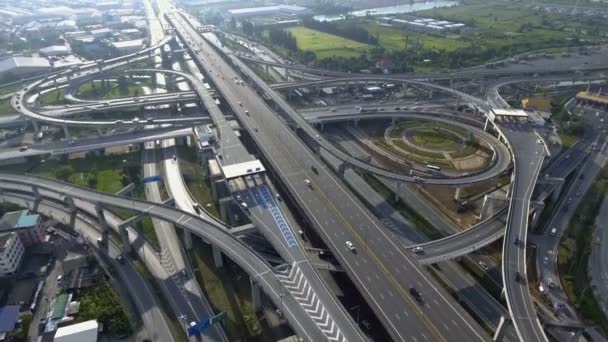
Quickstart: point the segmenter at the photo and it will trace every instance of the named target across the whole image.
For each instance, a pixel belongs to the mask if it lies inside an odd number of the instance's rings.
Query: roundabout
[[[382,168],[404,175],[420,176],[426,178],[459,178],[490,173],[504,169],[508,164],[508,150],[496,137],[480,128],[479,123],[446,113],[405,114],[385,113],[369,117],[368,124],[348,128],[350,134],[370,152],[380,157]],[[391,120],[385,120],[389,116]]]

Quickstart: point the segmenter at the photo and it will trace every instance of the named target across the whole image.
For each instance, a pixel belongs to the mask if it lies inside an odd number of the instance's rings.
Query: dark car
[[[124,264],[125,262],[124,256],[122,255],[120,255],[116,257],[117,262],[121,263],[119,264]]]
[[[520,273],[519,272],[515,272],[515,281],[517,282],[521,282],[522,278]]]
[[[417,302],[422,303],[423,301],[422,297],[419,291],[414,287],[410,287],[409,291],[410,293],[414,298]]]
[[[318,175],[319,173],[318,169],[314,166],[311,166],[311,170],[314,171],[312,172]]]

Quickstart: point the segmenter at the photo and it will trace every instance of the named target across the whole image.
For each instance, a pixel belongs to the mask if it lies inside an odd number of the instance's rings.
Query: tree
[[[118,86],[121,93],[123,93],[127,92],[128,87],[128,83],[127,79],[124,75],[120,75],[118,79]]]
[[[56,169],[54,173],[55,177],[60,180],[67,181],[74,171],[71,165],[65,165]]]
[[[87,179],[87,183],[89,187],[89,188],[96,189],[98,182],[97,178],[94,174]]]
[[[248,36],[252,36],[254,32],[254,25],[249,21],[244,21],[241,23],[243,32]]]

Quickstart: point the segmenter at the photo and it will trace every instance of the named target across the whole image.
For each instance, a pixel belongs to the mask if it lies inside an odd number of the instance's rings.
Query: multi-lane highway
[[[487,336],[468,315],[403,249],[341,183],[308,149],[273,113],[260,97],[245,84],[237,84],[234,79],[236,73],[198,32],[181,18],[172,18],[177,32],[188,43],[193,55],[209,74],[217,87],[254,139],[268,161],[297,202],[319,232],[395,340],[414,338],[420,341],[425,340],[486,340]],[[409,287],[416,288],[422,295],[424,303],[418,303],[410,293]],[[236,65],[252,79],[251,71],[245,65]],[[345,245],[345,241],[352,241],[356,251],[349,251]],[[304,179],[310,179],[311,185],[306,185]],[[244,114],[245,109],[249,111],[250,115]]]

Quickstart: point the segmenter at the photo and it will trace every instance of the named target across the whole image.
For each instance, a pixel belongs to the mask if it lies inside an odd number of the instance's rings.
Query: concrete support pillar
[[[38,187],[34,185],[32,185],[32,193],[36,201],[39,201],[41,199],[41,195],[40,195]]]
[[[432,99],[433,97],[433,90],[430,90],[429,93],[429,99]]]
[[[500,320],[495,333],[493,337],[493,341],[500,341],[502,340],[504,336],[505,328],[508,322],[507,321],[504,316],[501,316]]]
[[[219,181],[214,178],[210,179],[212,197],[215,202],[219,201],[218,200],[218,196],[217,183]]]
[[[340,178],[340,179],[344,179],[344,176],[347,166],[345,163],[341,163],[338,168],[338,174]]]
[[[66,139],[70,139],[70,135],[69,130],[67,125],[63,125],[63,127],[64,135]]]
[[[261,311],[262,307],[261,296],[261,291],[260,287],[255,280],[251,277],[250,276],[250,280],[252,295],[251,293],[252,303],[255,312],[257,312]]]
[[[193,245],[192,241],[192,237],[191,232],[184,230],[183,231],[183,237],[184,245],[185,249],[190,250],[192,249]]]
[[[32,120],[31,122],[36,134],[40,132],[40,128],[38,122],[36,120]]]
[[[356,119],[354,121],[353,119],[353,124],[356,128],[358,126],[359,120],[360,119]]]
[[[459,201],[461,197],[461,195],[462,187],[457,187],[455,190],[454,196],[454,200]]]
[[[225,201],[221,200],[219,201],[220,217],[223,222],[228,222],[228,209],[229,201]]]
[[[103,132],[101,128],[99,128],[98,126],[97,131],[98,136],[103,136]]]
[[[123,249],[129,254],[133,252],[133,249],[131,244],[129,240],[128,232],[126,228],[126,226],[122,226],[119,228],[119,232],[121,239]]]
[[[212,245],[212,249],[215,267],[218,268],[218,269],[223,267],[223,259],[222,254],[218,246]]]
[[[102,238],[103,240],[107,239],[107,236],[109,232],[109,226],[106,220],[105,215],[103,211],[103,209],[101,205],[97,204],[95,207],[96,213],[97,216],[102,230]]]
[[[560,182],[555,189],[552,194],[552,200],[555,204],[558,201],[562,191],[563,190],[564,182]]]
[[[484,131],[487,131],[487,129],[489,125],[489,121],[490,121],[488,117],[487,116],[485,122],[484,127]]]
[[[269,65],[265,64],[267,65],[264,65],[265,72],[268,73],[269,73]]]
[[[449,85],[451,89],[453,86],[453,78],[450,78]]]

